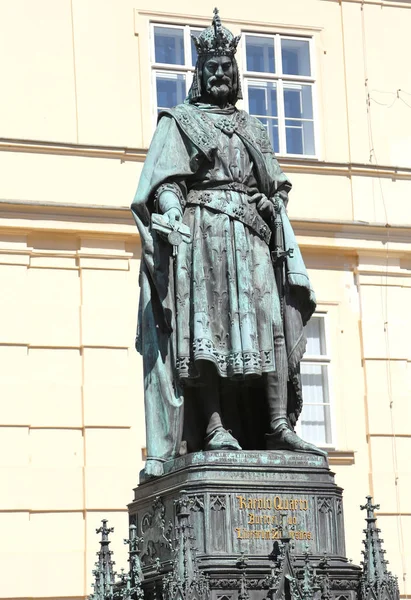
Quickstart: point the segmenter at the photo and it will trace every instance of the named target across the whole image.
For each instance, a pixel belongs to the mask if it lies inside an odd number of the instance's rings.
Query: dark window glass
[[[184,101],[186,93],[185,78],[182,74],[165,76],[157,74],[156,82],[157,98],[157,105],[158,109],[165,108],[170,108]]]
[[[309,76],[311,75],[310,57],[309,50],[309,44],[308,40],[296,40],[283,38],[281,41],[282,57],[282,70],[284,74],[292,75]]]
[[[155,58],[155,62],[158,63],[173,64],[184,65],[184,40],[183,29],[163,27],[154,27]]]
[[[246,35],[246,47],[247,69],[249,71],[259,72],[274,73],[275,71],[274,43],[274,39]]]

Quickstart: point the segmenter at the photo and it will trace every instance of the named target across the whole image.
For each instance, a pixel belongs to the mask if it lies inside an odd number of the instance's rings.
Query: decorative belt
[[[206,191],[219,190],[234,191],[247,194],[252,195],[258,192],[258,187],[250,187],[242,183],[238,182],[230,182],[228,183],[221,183],[223,184],[212,183],[204,184],[204,188],[200,185],[194,185],[191,189],[195,191]]]
[[[268,226],[258,213],[256,208],[255,203],[249,203],[248,199],[245,195],[236,194],[233,198],[231,194],[222,194],[221,191],[238,191],[222,186],[222,187],[204,190],[191,189],[188,194],[187,201],[187,205],[202,205],[215,211],[223,213],[241,222],[255,232],[259,237],[265,241],[268,246],[271,236],[271,232]],[[243,185],[241,184],[227,184],[230,185]]]

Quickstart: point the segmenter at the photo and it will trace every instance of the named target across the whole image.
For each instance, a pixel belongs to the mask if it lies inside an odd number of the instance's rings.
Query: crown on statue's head
[[[203,30],[198,37],[191,35],[199,57],[200,56],[234,56],[241,36],[234,36],[229,30],[222,26],[217,7],[216,9],[215,7],[212,25]]]

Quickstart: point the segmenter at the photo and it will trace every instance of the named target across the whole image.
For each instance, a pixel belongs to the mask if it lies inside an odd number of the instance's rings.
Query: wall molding
[[[321,0],[327,2],[332,2],[337,4],[352,3],[356,3],[361,5],[371,5],[383,7],[399,8],[410,9],[411,7],[411,0],[404,0],[403,2],[392,0]],[[406,2],[410,2],[407,5]]]
[[[26,200],[0,199],[0,230],[4,235],[23,234],[39,232],[55,233],[61,235],[66,234],[111,239],[119,239],[136,243],[140,238],[130,210],[128,206],[110,206]],[[377,223],[358,221],[328,220],[291,217],[291,222],[301,247],[316,253],[327,250],[328,255],[370,256],[376,254],[404,256],[411,254],[411,225]]]
[[[147,149],[137,148],[131,148],[124,146],[108,146],[88,144],[80,144],[52,141],[30,140],[21,140],[5,138],[0,138],[0,152],[13,152],[70,156],[110,159],[116,159],[122,162],[130,161],[139,162],[144,162],[147,154]]]
[[[212,15],[199,15],[139,9],[134,9],[135,34],[139,35],[139,21],[141,17],[146,18],[153,22],[162,22],[182,24],[198,25],[208,27],[211,23]],[[232,18],[228,15],[223,15],[223,19],[226,26],[237,25],[243,29],[254,30],[272,30],[289,32],[303,32],[306,34],[318,32],[323,30],[323,26],[313,25],[289,24],[261,21],[257,21]]]
[[[328,450],[328,461],[330,465],[339,466],[349,466],[355,464],[355,452],[351,450],[344,451],[334,450]]]
[[[0,138],[0,152],[12,152],[82,157],[121,160],[119,162],[136,162],[143,163],[147,155],[147,148],[142,148],[122,146],[107,146],[88,144],[78,144],[54,141],[30,140],[22,140],[7,138]],[[369,163],[323,161],[314,159],[278,156],[279,164],[288,172],[354,177],[355,176],[381,177],[396,180],[411,180],[411,167],[384,165],[377,165]]]

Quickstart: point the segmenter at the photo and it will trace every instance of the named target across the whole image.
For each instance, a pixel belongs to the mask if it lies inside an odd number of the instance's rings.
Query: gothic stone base
[[[175,501],[184,491],[192,501],[191,518],[199,567],[209,574],[213,600],[225,596],[230,600],[236,600],[240,573],[235,564],[243,551],[248,558],[247,576],[252,600],[260,600],[266,597],[263,582],[265,576],[271,574],[268,558],[274,543],[281,535],[280,526],[288,526],[294,545],[293,553],[297,556],[296,566],[302,565],[302,554],[308,549],[312,556],[313,563],[317,564],[325,552],[329,557],[332,594],[336,599],[355,600],[360,569],[347,561],[345,554],[342,490],[335,483],[326,459],[317,455],[279,451],[215,451],[194,453],[165,463],[165,475],[157,479],[144,480],[143,474],[140,485],[135,489],[135,499],[129,506],[130,520],[136,524],[139,535],[144,537],[141,556],[144,567],[146,591],[152,590],[149,596],[156,597],[160,578],[154,567],[157,558],[165,569],[170,568],[172,557],[168,542],[175,519]]]

